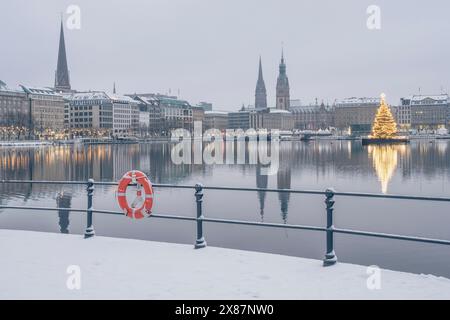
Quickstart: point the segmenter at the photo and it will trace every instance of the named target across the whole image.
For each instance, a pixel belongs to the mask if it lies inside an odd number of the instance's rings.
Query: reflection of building
[[[257,188],[266,189],[268,186],[268,175],[265,174],[261,174],[262,165],[259,162],[256,167],[256,186]],[[264,220],[264,212],[266,195],[266,191],[259,191],[258,190],[257,195],[259,202],[261,221],[262,223]]]
[[[58,94],[53,90],[48,88],[38,88],[28,87],[20,85],[27,95],[28,102],[30,106],[32,118],[32,124],[35,130],[39,130],[43,131],[44,129],[59,130],[63,129],[64,125],[64,101],[62,95]]]
[[[291,155],[292,157],[291,148],[292,144],[288,143],[283,143],[280,145],[279,166],[277,176],[277,189],[291,189],[291,161],[292,163]],[[288,212],[288,208],[290,197],[290,192],[279,192],[278,195],[280,206],[282,218],[285,224],[287,221]]]
[[[399,119],[401,119],[400,123],[406,125],[410,125],[411,128],[420,130],[427,129],[436,130],[434,129],[444,128],[449,125],[450,106],[449,99],[447,94],[442,94],[440,95],[417,95],[407,98],[402,98],[400,107],[402,112],[397,114],[400,115]]]
[[[62,209],[58,210],[59,224],[61,233],[69,233],[69,229],[68,228],[70,223],[69,216],[70,210],[66,210]],[[71,193],[63,192],[58,195],[56,199],[58,209],[59,208],[67,208],[67,209],[71,208],[71,201],[72,197]]]
[[[335,109],[335,126],[342,130],[350,130],[352,135],[368,135],[371,131],[371,127],[380,103],[380,98],[349,98],[336,102]]]

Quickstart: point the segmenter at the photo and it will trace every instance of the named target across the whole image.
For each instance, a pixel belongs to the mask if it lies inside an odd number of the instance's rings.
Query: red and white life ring
[[[121,179],[118,184],[117,197],[118,204],[123,211],[125,215],[131,218],[140,219],[150,216],[153,203],[153,190],[151,182],[143,172],[135,170],[133,170],[126,173]],[[130,206],[127,200],[126,193],[127,187],[131,184],[136,184],[137,191],[136,192],[136,197]]]

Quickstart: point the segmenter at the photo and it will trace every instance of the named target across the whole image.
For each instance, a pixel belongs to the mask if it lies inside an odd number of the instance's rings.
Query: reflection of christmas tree
[[[378,145],[374,146],[369,146],[368,151],[369,154],[372,158],[373,166],[376,172],[378,179],[381,183],[382,193],[387,193],[388,185],[394,174],[397,167],[398,159],[398,153],[402,154],[406,151],[405,146],[383,145]]]
[[[397,126],[395,122],[394,118],[389,107],[385,101],[385,95],[382,93],[381,98],[380,106],[377,112],[373,125],[371,138],[382,139],[388,139],[392,138],[396,135],[397,131]]]

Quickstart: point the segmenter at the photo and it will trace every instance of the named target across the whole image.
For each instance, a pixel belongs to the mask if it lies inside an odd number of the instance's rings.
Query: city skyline
[[[329,11],[281,0],[278,10],[270,11],[272,4],[258,3],[260,11],[252,19],[265,17],[270,13],[279,17],[285,9],[287,17],[279,21],[280,27],[273,23],[262,24],[261,31],[239,22],[243,34],[235,33],[230,37],[228,30],[223,29],[224,17],[230,17],[232,5],[219,4],[225,13],[217,23],[213,19],[217,13],[203,1],[196,1],[194,7],[198,10],[192,13],[190,7],[175,1],[165,4],[158,2],[153,4],[160,15],[145,9],[147,5],[134,3],[134,7],[143,9],[118,17],[118,4],[107,4],[111,18],[98,24],[92,17],[106,6],[79,1],[81,12],[81,30],[66,30],[65,38],[72,88],[79,90],[104,90],[111,93],[114,82],[119,93],[146,92],[170,93],[192,102],[211,101],[216,109],[233,111],[243,104],[254,104],[255,65],[259,56],[263,58],[268,107],[275,108],[275,89],[280,49],[283,42],[291,80],[291,99],[299,99],[307,104],[317,98],[331,104],[334,100],[353,96],[366,97],[378,96],[380,92],[386,92],[390,104],[397,104],[401,97],[419,93],[434,94],[448,91],[449,85],[448,75],[449,68],[445,58],[450,52],[439,36],[448,26],[440,23],[439,16],[444,13],[445,2],[432,7],[421,4],[409,7],[379,2],[382,13],[382,29],[374,31],[366,28],[366,3],[354,2],[340,6],[328,4],[336,10],[333,20]],[[10,34],[5,34],[5,40],[9,45],[5,46],[4,61],[8,61],[8,68],[2,64],[2,80],[13,88],[21,83],[39,86],[52,86],[56,67],[60,17],[56,7],[64,12],[70,3],[65,1],[55,6],[53,2],[27,4],[24,10],[19,11],[20,1],[3,4],[4,12],[14,12],[18,14],[3,16],[1,21],[17,31],[14,36],[24,38],[25,41],[13,41]],[[215,41],[209,31],[187,23],[187,31],[175,30],[167,23],[157,30],[148,27],[142,11],[160,22],[171,22],[169,14],[180,12],[185,8],[188,13],[174,15],[184,24],[188,14],[215,29],[219,40]],[[326,30],[315,22],[315,38],[305,33],[305,22],[311,20],[316,22],[325,19],[332,19],[337,27]],[[420,29],[416,27],[404,17],[419,12]],[[240,16],[250,13],[250,2],[240,5],[241,11],[232,12]],[[301,13],[302,18],[295,21],[299,28],[295,34],[291,11]],[[243,35],[253,36],[254,42],[244,43]],[[188,35],[193,44],[187,47],[183,35]],[[345,30],[337,42],[331,35]],[[221,38],[220,34],[226,31],[229,37]],[[399,32],[410,30],[399,39]],[[32,34],[37,25],[40,32]],[[69,15],[63,14],[65,21]]]

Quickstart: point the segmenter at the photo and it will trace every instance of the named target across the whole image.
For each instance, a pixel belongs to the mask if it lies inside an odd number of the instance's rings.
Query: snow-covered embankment
[[[192,246],[145,241],[98,237],[86,239],[79,235],[66,235],[24,231],[0,230],[0,252],[2,262],[0,266],[0,299],[20,298],[88,299],[112,298],[117,299],[319,299],[368,299],[425,298],[450,299],[450,280],[446,278],[381,270],[380,289],[370,290],[367,285],[367,267],[342,263],[326,268],[322,267],[321,261],[287,256],[209,247],[195,251]],[[81,289],[69,289],[67,285],[78,271]]]

